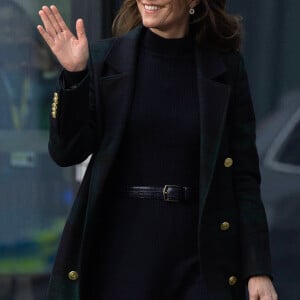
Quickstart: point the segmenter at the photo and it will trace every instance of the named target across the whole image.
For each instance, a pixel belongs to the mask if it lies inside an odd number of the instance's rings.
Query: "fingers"
[[[260,300],[260,299],[257,293],[249,293],[249,300]]]
[[[276,291],[270,278],[271,277],[265,276],[254,276],[250,278],[248,282],[249,300],[278,300],[278,297]]]
[[[44,6],[39,12],[39,15],[41,19],[44,26],[45,31],[53,38],[55,37],[56,33],[56,32],[48,16],[48,13],[44,10]]]
[[[57,34],[62,32],[65,31],[69,31],[69,30],[63,19],[56,6],[52,5],[50,8],[47,6],[43,6],[41,10],[40,9],[39,14],[43,23],[45,31],[53,38],[55,38]]]
[[[69,29],[62,17],[59,11],[55,5],[53,5],[50,7],[55,18],[58,24],[60,29],[62,30],[60,31],[68,30],[69,30]]]
[[[86,39],[86,33],[84,23],[82,19],[78,19],[76,23],[76,31],[78,39],[79,40]]]
[[[56,34],[62,32],[63,30],[60,26],[60,25],[55,16],[53,10],[46,6],[43,6],[43,10],[47,16],[49,21],[49,23],[51,27],[51,32],[55,31],[53,32]]]
[[[52,37],[50,35],[44,28],[43,26],[39,25],[38,24],[37,28],[43,38],[49,46],[51,48],[53,45],[54,41]]]

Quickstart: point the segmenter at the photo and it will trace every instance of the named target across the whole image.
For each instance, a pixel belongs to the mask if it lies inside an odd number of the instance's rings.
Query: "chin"
[[[148,28],[156,28],[158,26],[158,22],[151,21],[149,20],[143,20],[143,25]]]

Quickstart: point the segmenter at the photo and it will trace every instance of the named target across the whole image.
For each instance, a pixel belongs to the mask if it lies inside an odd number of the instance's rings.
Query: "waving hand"
[[[71,72],[81,71],[86,68],[89,56],[88,47],[88,43],[85,31],[83,19],[78,19],[76,23],[76,36],[70,31],[56,6],[52,5],[51,7],[43,6],[39,13],[41,19],[44,25],[38,25],[38,30],[43,38],[46,42],[55,56],[56,56],[61,65],[67,70]]]

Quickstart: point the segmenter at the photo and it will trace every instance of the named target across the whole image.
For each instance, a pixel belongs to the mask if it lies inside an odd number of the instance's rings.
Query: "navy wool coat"
[[[195,49],[198,91],[200,106],[200,161],[198,243],[199,256],[212,300],[245,300],[245,285],[249,277],[256,275],[271,275],[271,269],[267,221],[260,195],[260,181],[259,164],[255,141],[255,120],[246,72],[244,68],[243,59],[238,52],[226,52],[197,45]],[[92,154],[91,160],[65,226],[50,280],[47,296],[47,300],[80,300],[80,288],[83,281],[88,279],[89,273],[86,268],[87,254],[91,238],[95,232],[96,215],[104,201],[103,192],[108,174],[117,153],[130,109],[130,105],[133,98],[139,42],[144,27],[138,27],[122,37],[100,41],[90,46],[89,73],[79,84],[69,89],[65,89],[60,78],[53,100],[49,146],[49,152],[56,163],[61,166],[70,166],[81,162]]]

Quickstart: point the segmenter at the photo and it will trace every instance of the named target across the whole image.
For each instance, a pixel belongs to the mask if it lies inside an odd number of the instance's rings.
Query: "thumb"
[[[86,39],[86,33],[83,19],[78,19],[76,22],[76,31],[78,40]]]

